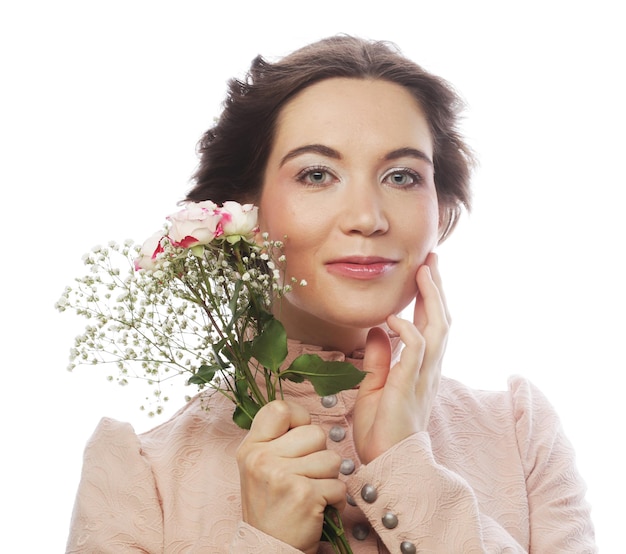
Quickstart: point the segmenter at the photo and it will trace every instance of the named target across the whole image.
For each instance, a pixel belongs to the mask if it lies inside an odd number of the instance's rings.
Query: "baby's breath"
[[[147,413],[160,413],[167,398],[160,387],[165,381],[181,376],[189,378],[204,366],[224,365],[224,360],[218,360],[214,346],[229,333],[235,333],[243,342],[247,333],[254,333],[254,314],[248,312],[251,303],[269,312],[274,297],[284,295],[288,288],[281,283],[281,275],[272,259],[278,249],[275,242],[267,240],[262,247],[243,240],[233,245],[224,241],[205,246],[200,253],[166,243],[155,268],[136,270],[134,264],[141,247],[129,239],[121,245],[111,241],[107,246],[97,245],[82,257],[89,273],[75,280],[73,287],[66,287],[55,306],[61,312],[71,309],[88,320],[83,332],[76,337],[70,352],[68,370],[73,370],[79,365],[109,364],[117,373],[108,375],[107,379],[126,386],[131,378],[142,380],[154,388],[152,402],[156,407]],[[240,314],[233,326],[233,310]]]
[[[231,399],[235,406],[233,419],[240,427],[249,428],[260,407],[282,395],[282,381],[310,381],[319,396],[326,396],[356,386],[366,375],[347,362],[327,361],[314,354],[301,354],[287,367],[281,367],[288,354],[286,330],[273,315],[272,303],[291,291],[294,285],[306,286],[305,279],[285,278],[285,260],[282,241],[273,241],[264,233],[261,246],[254,240],[255,212],[251,206],[227,202],[237,215],[238,224],[232,224],[232,218],[221,219],[224,210],[211,202],[192,204],[190,211],[171,216],[183,227],[176,227],[174,235],[157,232],[141,246],[128,239],[121,245],[114,242],[96,246],[82,258],[89,271],[64,290],[55,307],[61,312],[72,309],[87,320],[84,331],[76,337],[70,352],[69,371],[80,365],[106,364],[115,371],[106,378],[125,387],[132,379],[141,379],[153,388],[141,409],[152,415],[161,414],[168,399],[160,386],[166,381],[182,375],[201,389],[209,387]],[[339,513],[334,507],[326,506],[322,536],[333,544],[335,552],[350,553]],[[189,221],[203,236],[210,229],[209,242],[205,244],[180,229],[190,229]],[[228,235],[219,221],[232,227]],[[190,237],[191,246],[183,246]]]

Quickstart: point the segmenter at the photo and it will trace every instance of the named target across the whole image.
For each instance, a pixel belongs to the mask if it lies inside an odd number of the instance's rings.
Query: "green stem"
[[[265,398],[261,392],[252,373],[251,373],[249,365],[247,361],[239,359],[239,370],[243,372],[245,380],[249,387],[256,401],[262,406],[266,404],[274,398]]]
[[[342,522],[340,514],[337,509],[331,506],[327,506],[324,513],[323,537],[330,543],[333,549],[336,554],[352,554],[352,550],[348,542]]]

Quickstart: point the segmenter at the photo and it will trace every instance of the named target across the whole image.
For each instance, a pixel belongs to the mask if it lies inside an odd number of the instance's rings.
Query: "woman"
[[[573,464],[573,452],[549,403],[529,382],[512,377],[507,392],[477,392],[440,375],[450,319],[433,248],[452,231],[463,206],[468,207],[471,154],[455,128],[460,102],[448,84],[417,67],[387,45],[338,36],[304,48],[273,64],[256,59],[246,82],[233,81],[219,123],[205,134],[200,146],[201,162],[188,200],[243,201],[259,204],[260,228],[273,237],[284,237],[289,272],[309,283],[281,300],[278,315],[290,338],[288,362],[303,352],[316,352],[326,359],[349,359],[369,372],[359,388],[320,399],[307,384],[286,384],[285,400],[271,403],[259,411],[248,434],[232,424],[232,404],[215,394],[207,412],[197,397],[168,422],[138,437],[128,425],[104,419],[88,445],[67,552],[329,552],[331,546],[319,541],[326,504],[341,508],[353,552],[595,552],[593,532],[582,482]],[[396,315],[415,299],[413,322]]]

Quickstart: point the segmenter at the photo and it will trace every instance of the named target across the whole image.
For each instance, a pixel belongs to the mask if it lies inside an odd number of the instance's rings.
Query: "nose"
[[[341,225],[344,232],[348,234],[360,234],[364,236],[370,236],[385,233],[389,227],[389,223],[384,203],[383,192],[379,186],[361,183],[351,187],[346,187],[344,196],[342,200],[343,205]]]

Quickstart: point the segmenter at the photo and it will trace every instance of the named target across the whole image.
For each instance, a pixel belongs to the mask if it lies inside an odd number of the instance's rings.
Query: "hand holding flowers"
[[[285,259],[280,241],[258,236],[257,209],[254,205],[225,202],[221,207],[210,201],[186,204],[183,209],[167,218],[167,225],[144,242],[139,248],[131,242],[96,248],[84,258],[92,273],[77,280],[74,288],[67,287],[56,306],[61,312],[70,307],[89,320],[84,333],[78,336],[71,352],[70,370],[77,364],[113,363],[119,370],[118,382],[125,385],[130,377],[138,377],[155,386],[157,412],[162,411],[160,382],[182,374],[201,389],[208,388],[229,398],[234,404],[233,420],[242,428],[249,428],[257,412],[267,404],[282,397],[282,381],[287,379],[297,382],[309,380],[319,395],[328,395],[356,386],[365,375],[349,363],[324,361],[316,355],[301,355],[287,367],[282,367],[287,354],[287,339],[284,327],[273,315],[272,305],[290,292],[296,282],[285,282]],[[329,506],[325,512],[323,535],[338,552],[350,552],[338,513]],[[127,269],[124,276],[115,258],[122,260]]]

